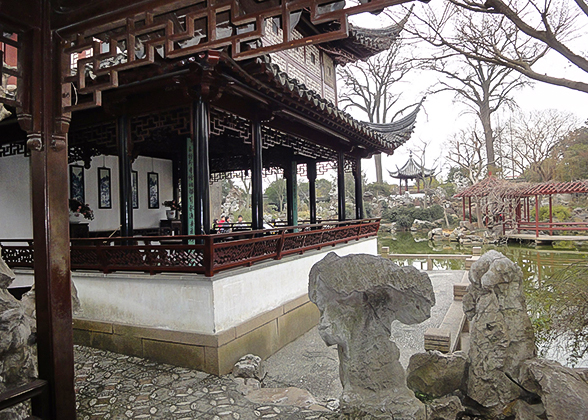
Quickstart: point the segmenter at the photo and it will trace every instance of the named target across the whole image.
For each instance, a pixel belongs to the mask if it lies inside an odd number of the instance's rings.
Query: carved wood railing
[[[212,235],[176,236],[159,236],[120,238],[94,238],[74,239],[71,243],[71,269],[97,270],[106,273],[114,271],[140,271],[154,274],[160,272],[183,272],[204,274],[209,277],[223,270],[243,266],[249,266],[260,261],[270,259],[279,259],[287,255],[334,245],[377,235],[380,219],[364,219],[351,221],[327,223],[312,225],[300,225],[266,230],[242,231]],[[0,241],[3,259],[11,267],[33,267],[33,250],[32,241],[13,239]]]

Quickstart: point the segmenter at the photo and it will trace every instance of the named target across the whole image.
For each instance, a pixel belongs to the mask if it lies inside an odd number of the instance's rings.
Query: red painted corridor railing
[[[179,236],[153,236],[122,238],[105,238],[75,239],[71,241],[71,269],[95,270],[107,273],[114,271],[139,271],[152,273],[173,272],[200,273],[210,277],[223,270],[243,266],[249,266],[262,260],[279,259],[286,255],[308,251],[377,235],[380,219],[365,219],[349,221],[252,231],[242,231],[211,235]],[[2,248],[2,256],[9,267],[33,267],[33,248],[31,240],[0,240]]]

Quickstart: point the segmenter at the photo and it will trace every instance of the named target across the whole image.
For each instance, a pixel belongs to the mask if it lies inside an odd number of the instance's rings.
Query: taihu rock
[[[427,412],[427,420],[456,420],[464,412],[464,408],[460,400],[457,396],[448,396],[433,401],[426,406]]]
[[[521,390],[510,378],[518,378],[522,363],[536,356],[533,329],[527,313],[522,284],[523,278],[520,268],[503,255],[495,251],[489,251],[473,264],[469,274],[471,285],[468,292],[463,299],[464,310],[470,323],[470,344],[467,395],[487,409],[490,416],[497,415],[503,411],[506,406],[520,396]]]
[[[7,289],[15,277],[0,256],[0,393],[31,381],[37,377],[36,360],[33,346],[34,336],[31,331],[31,326],[35,323],[27,315],[23,304],[12,296]],[[0,411],[0,420],[12,420],[28,417],[28,404],[20,404],[14,407]]]
[[[548,419],[567,420],[588,420],[588,385],[579,373],[554,361],[539,359],[533,359],[525,362],[521,369],[519,379],[522,386],[527,390],[540,395]]]
[[[370,255],[351,255],[339,258],[335,253],[329,253],[325,258],[314,265],[310,272],[309,295],[320,311],[319,333],[327,345],[338,345],[340,376],[344,391],[340,399],[342,412],[347,413],[365,412],[376,418],[386,418],[418,420],[425,419],[425,407],[407,387],[405,373],[399,361],[399,349],[390,339],[391,323],[396,319],[406,324],[420,323],[429,317],[435,299],[431,282],[426,273],[421,273],[413,267],[400,267],[386,259]]]
[[[411,356],[407,370],[407,386],[414,391],[431,397],[438,398],[450,394],[455,391],[464,388],[467,363],[467,356],[462,352],[457,352],[449,354],[444,354],[438,351],[429,351],[425,353],[417,353]]]

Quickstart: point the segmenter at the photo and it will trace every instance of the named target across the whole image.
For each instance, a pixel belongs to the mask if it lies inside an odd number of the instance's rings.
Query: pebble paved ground
[[[244,420],[269,418],[293,420],[298,419],[312,420],[327,419],[324,413],[307,410],[297,407],[251,403],[236,390],[236,384],[229,376],[217,377],[194,370],[156,363],[143,359],[80,346],[75,347],[75,358],[77,409],[79,420],[126,419],[168,419],[179,420],[198,419],[211,420],[240,419]]]
[[[218,377],[194,370],[153,362],[143,359],[80,346],[75,346],[75,366],[78,420],[125,419],[159,419],[182,420],[192,419],[217,420],[239,419],[248,420],[272,418],[282,420],[323,420],[339,418],[335,413],[267,403],[253,403],[246,399],[238,390],[230,375]],[[282,387],[293,386],[309,390],[315,396],[318,403],[327,406],[332,397],[337,397],[341,391],[338,375],[337,349],[325,347],[315,328],[298,340],[287,346],[267,361],[268,376],[264,382],[267,387]],[[425,328],[439,324],[451,300],[452,284],[460,281],[464,272],[431,272],[431,278],[435,291],[437,303],[427,324],[404,328],[394,339],[402,349],[405,345],[414,347],[412,352],[422,351],[422,334]],[[411,351],[402,353],[403,363],[409,356]]]

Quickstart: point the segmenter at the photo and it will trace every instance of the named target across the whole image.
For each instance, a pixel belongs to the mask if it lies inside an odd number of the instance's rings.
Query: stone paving
[[[245,398],[237,389],[237,384],[230,375],[219,377],[194,370],[153,362],[148,360],[75,345],[75,365],[78,420],[125,419],[167,419],[171,420],[204,419],[226,420],[231,419],[255,420],[259,419],[312,420],[343,419],[342,415],[334,412],[316,411],[295,406],[287,406],[271,403],[254,403]],[[328,397],[337,397],[341,391],[338,375],[337,349],[325,346],[315,328],[265,361],[268,375],[264,381],[265,385],[272,388],[293,386],[307,389],[316,397],[319,405],[328,406]],[[461,281],[463,271],[429,272],[435,290],[437,303],[433,309],[430,320],[416,326],[401,326],[392,333],[401,350],[401,361],[405,363],[413,352],[422,351],[423,332],[429,326],[438,326],[447,310],[452,299],[452,284]]]
[[[249,401],[236,390],[237,384],[228,376],[219,377],[190,369],[152,362],[148,360],[75,345],[75,363],[77,410],[79,420],[126,419],[167,419],[180,420],[197,419],[214,420],[237,419],[248,420],[252,419],[323,420],[335,418],[328,413],[309,410],[298,407],[269,404],[256,404]]]

